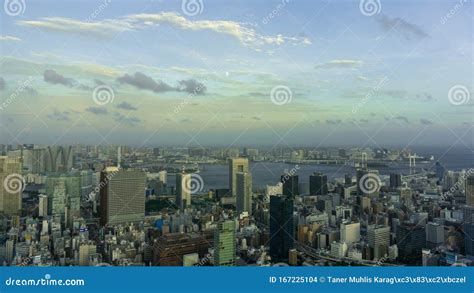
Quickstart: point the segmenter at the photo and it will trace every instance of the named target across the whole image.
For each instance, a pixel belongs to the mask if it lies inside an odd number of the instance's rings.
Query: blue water
[[[400,162],[392,163],[386,167],[371,167],[369,168],[379,170],[380,175],[388,175],[391,173],[409,174],[414,171],[420,171],[421,169],[432,170],[437,159],[441,162],[446,170],[458,171],[463,169],[474,168],[474,153],[468,149],[450,149],[433,147],[416,150],[416,154],[427,157],[434,156],[436,160],[423,163],[417,161],[416,168],[411,170],[407,162]],[[250,162],[250,172],[252,173],[253,185],[254,188],[264,188],[268,185],[274,185],[279,182],[281,174],[286,170],[290,170],[296,166],[292,164],[269,162]],[[350,174],[355,177],[355,169],[347,165],[318,165],[299,165],[296,175],[299,175],[299,183],[305,183],[309,182],[309,176],[314,172],[321,172],[327,175],[329,181],[339,178],[344,178],[345,174]],[[205,164],[200,165],[201,171],[199,174],[202,178],[204,183],[204,190],[219,188],[228,188],[228,165],[214,165]],[[169,174],[168,180],[169,186],[174,186],[175,182],[175,176]]]

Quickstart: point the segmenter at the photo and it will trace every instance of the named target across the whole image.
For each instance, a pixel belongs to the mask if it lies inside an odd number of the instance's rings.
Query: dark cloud
[[[150,77],[140,72],[136,72],[133,76],[128,74],[118,78],[117,81],[123,84],[128,84],[136,87],[142,89],[149,90],[155,92],[163,92],[176,90],[177,89],[159,80],[157,82]]]
[[[103,85],[106,84],[102,81],[98,79],[94,79],[94,83],[97,85]]]
[[[330,119],[326,120],[327,125],[328,124],[335,125],[341,124],[343,122],[339,119],[337,119],[333,120]]]
[[[90,87],[90,86],[82,84],[79,84],[77,88],[81,90],[90,91],[94,90],[93,89],[93,88]]]
[[[433,123],[433,122],[427,119],[421,118],[420,121],[421,124],[424,125],[432,125]]]
[[[89,107],[85,110],[88,112],[92,113],[96,115],[107,115],[108,113],[107,109],[103,107]]]
[[[204,95],[207,89],[205,85],[199,82],[194,79],[190,79],[188,80],[182,80],[177,83],[179,83],[178,87],[179,91],[183,91],[189,93],[197,95]]]
[[[52,120],[59,121],[70,121],[70,112],[66,111],[60,111],[56,109],[54,109],[52,113],[47,115],[48,118]]]
[[[393,118],[400,121],[402,121],[408,124],[409,122],[408,118],[404,116],[397,116]]]
[[[123,103],[118,104],[116,107],[120,109],[134,111],[138,109],[138,108],[134,106],[129,103],[125,102],[121,102]]]
[[[408,22],[402,18],[399,17],[391,18],[385,15],[380,15],[382,16],[376,18],[376,20],[381,26],[385,31],[389,31],[398,32],[406,39],[410,40],[415,39],[422,39],[428,37],[430,35],[417,25]]]
[[[2,77],[0,77],[0,90],[4,90],[6,85],[5,82],[4,78]]]
[[[115,121],[120,123],[131,127],[136,126],[142,122],[138,117],[134,117],[126,116],[120,113],[114,113],[113,115]]]
[[[360,119],[359,121],[362,123],[367,123],[370,121],[367,119]]]
[[[43,75],[44,79],[45,82],[53,84],[59,84],[70,87],[74,86],[75,80],[71,78],[67,78],[59,74],[55,71],[50,69],[47,70],[45,70]]]

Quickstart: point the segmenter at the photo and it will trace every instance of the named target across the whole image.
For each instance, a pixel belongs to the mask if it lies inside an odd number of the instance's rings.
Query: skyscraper
[[[385,254],[388,254],[388,248],[390,245],[390,226],[374,225],[368,225],[367,231],[369,246],[374,252],[374,259],[379,259],[385,256]]]
[[[252,213],[252,177],[250,173],[242,172],[237,172],[237,195],[236,204],[238,213],[247,212],[251,215]]]
[[[218,222],[218,226],[215,230],[214,239],[214,248],[215,252],[214,259],[214,266],[233,266],[235,262],[236,248],[235,225],[235,221],[230,220]]]
[[[391,173],[390,176],[390,188],[396,188],[401,187],[401,175],[397,173]]]
[[[179,174],[176,174],[176,197],[175,204],[181,209],[183,209],[191,205],[191,179],[192,174],[181,173],[177,173]]]
[[[70,224],[72,219],[75,217],[80,217],[80,213],[82,189],[82,179],[80,173],[72,172],[72,173],[48,176],[46,179],[46,194],[48,197],[48,206],[49,212],[53,215],[61,215],[61,218],[66,222]],[[66,219],[66,209],[69,212]]]
[[[231,192],[231,196],[236,196],[237,192],[237,173],[240,172],[249,172],[249,165],[248,158],[230,158],[229,161],[229,189]]]
[[[310,195],[327,195],[328,191],[327,178],[327,176],[321,173],[316,173],[316,172],[309,176],[309,183]]]
[[[284,260],[288,259],[289,252],[294,246],[294,225],[293,214],[294,202],[292,196],[271,196],[270,201],[270,254],[273,260],[276,261]]]
[[[51,172],[60,172],[69,171],[74,165],[74,152],[72,146],[53,146],[47,148],[45,152],[45,167],[46,171]]]
[[[21,159],[19,157],[13,158],[15,157],[0,156],[0,184],[2,185],[0,189],[0,211],[8,215],[20,215],[21,211],[21,197],[24,185],[23,179],[21,175],[22,167]]]
[[[289,196],[293,197],[297,195],[299,195],[298,176],[298,175],[285,174],[281,176],[281,179],[283,194]]]
[[[474,206],[474,175],[469,175],[471,176],[467,176],[465,180],[465,187],[466,203],[467,205]]]
[[[112,224],[116,224],[130,222],[138,222],[144,220],[145,210],[145,199],[146,177],[145,172],[137,170],[123,170],[116,167],[110,167],[101,173],[101,177],[99,186],[101,186],[100,195],[101,225]]]

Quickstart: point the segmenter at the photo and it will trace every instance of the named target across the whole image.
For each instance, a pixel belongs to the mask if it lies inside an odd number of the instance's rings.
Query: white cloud
[[[18,21],[18,24],[48,30],[67,33],[88,34],[103,36],[109,36],[124,30],[134,30],[145,29],[155,25],[168,25],[182,30],[195,31],[202,31],[206,30],[229,36],[235,38],[243,45],[257,49],[259,47],[266,45],[282,45],[287,43],[297,45],[310,45],[311,41],[306,37],[287,37],[280,34],[269,36],[265,36],[257,33],[253,28],[248,25],[233,21],[223,20],[190,20],[174,12],[163,12],[156,14],[137,14],[129,15],[123,18],[90,22],[66,18],[56,17],[43,18],[40,20],[26,20]]]
[[[337,60],[332,60],[328,62],[321,64],[316,65],[315,68],[320,69],[325,69],[344,68],[352,68],[357,67],[363,64],[363,61],[358,60],[344,59],[335,59]]]
[[[107,20],[90,22],[59,17],[47,17],[40,20],[26,20],[18,21],[18,24],[33,27],[59,32],[81,34],[92,34],[98,36],[109,36],[125,30],[131,30],[134,28],[125,20]]]
[[[14,41],[18,42],[23,41],[20,38],[12,36],[4,35],[0,35],[0,41]]]

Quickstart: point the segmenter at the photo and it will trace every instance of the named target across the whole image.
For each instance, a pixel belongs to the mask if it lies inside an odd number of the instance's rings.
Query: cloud
[[[111,37],[122,31],[144,30],[153,25],[168,25],[179,29],[191,31],[203,31],[205,30],[229,36],[240,41],[243,45],[255,48],[266,45],[281,45],[287,43],[297,45],[308,45],[312,43],[308,37],[287,37],[280,34],[269,36],[259,35],[250,25],[228,20],[190,20],[179,14],[174,12],[163,12],[155,14],[134,14],[124,17],[116,19],[107,19],[99,21],[83,21],[74,19],[58,17],[48,17],[37,20],[22,20],[17,23],[21,25],[38,28],[51,31],[66,33],[79,34],[82,36]]]
[[[107,109],[103,107],[88,107],[85,111],[92,113],[96,115],[107,115],[108,113]]]
[[[393,118],[400,121],[402,121],[408,124],[409,122],[408,118],[404,116],[397,116]]]
[[[115,121],[128,126],[132,127],[137,125],[141,123],[142,122],[139,118],[126,116],[122,114],[118,113],[114,113],[113,115]]]
[[[5,81],[3,77],[0,77],[0,90],[4,90],[6,86],[6,85]]]
[[[55,71],[50,69],[46,69],[43,74],[44,80],[45,82],[53,84],[59,84],[70,87],[74,86],[75,80],[71,78],[67,78],[59,74]]]
[[[194,79],[191,79],[187,80],[183,80],[179,81],[179,85],[178,87],[180,91],[182,91],[197,95],[201,95],[205,93],[207,89],[205,85],[199,82]]]
[[[335,125],[341,124],[343,122],[339,119],[334,119],[336,120],[329,119],[327,121],[326,119],[326,124]]]
[[[399,17],[391,18],[385,15],[380,15],[382,16],[376,18],[376,20],[381,26],[385,31],[392,31],[400,33],[404,38],[408,40],[417,39],[422,39],[430,36],[420,27],[414,24],[410,23]]]
[[[0,41],[11,41],[18,42],[23,41],[20,38],[12,36],[4,35],[0,35]]]
[[[77,34],[89,36],[111,37],[120,32],[125,31],[129,31],[133,29],[132,24],[127,21],[122,19],[97,21],[92,22],[76,20],[68,18],[56,17],[47,17],[40,20],[24,20],[18,21],[18,24],[50,31]]]
[[[121,102],[123,103],[118,104],[116,107],[120,109],[134,111],[138,109],[139,108],[137,108],[129,103],[125,102]]]
[[[363,62],[359,60],[341,59],[335,59],[337,60],[332,60],[328,62],[316,65],[315,68],[318,69],[325,69],[350,68],[354,68],[359,66],[363,64]]]
[[[52,120],[59,121],[70,121],[70,112],[66,111],[60,111],[56,109],[54,109],[52,113],[47,115],[48,118]]]
[[[427,119],[421,118],[420,121],[421,124],[424,125],[432,125],[433,123],[433,122]]]
[[[171,91],[176,89],[169,85],[159,80],[157,82],[150,77],[140,72],[136,72],[133,76],[128,74],[123,75],[123,76],[118,78],[117,81],[123,84],[128,84],[136,87],[142,89],[149,90],[155,92],[162,92]]]
[[[221,20],[189,20],[179,14],[172,12],[163,12],[156,14],[136,14],[128,16],[128,19],[132,21],[138,21],[144,24],[157,24],[155,25],[165,24],[184,30],[196,31],[207,30],[230,36],[240,41],[245,46],[257,47],[265,45],[281,45],[286,43],[307,45],[312,43],[307,37],[286,37],[280,34],[272,36],[264,36],[259,34],[252,28],[247,25],[233,21]]]

